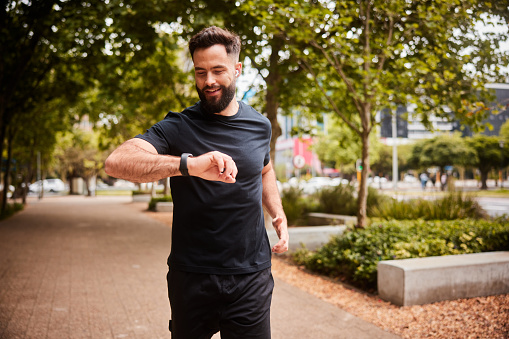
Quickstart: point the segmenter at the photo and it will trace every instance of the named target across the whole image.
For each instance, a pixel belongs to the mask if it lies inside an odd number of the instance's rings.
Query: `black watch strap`
[[[181,172],[182,176],[189,176],[187,161],[188,157],[192,157],[193,155],[189,153],[184,153],[181,155],[179,171]]]

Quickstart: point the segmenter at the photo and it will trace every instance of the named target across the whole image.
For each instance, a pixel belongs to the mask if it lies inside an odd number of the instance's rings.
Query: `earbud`
[[[239,71],[237,69],[235,75],[238,76],[239,76]]]

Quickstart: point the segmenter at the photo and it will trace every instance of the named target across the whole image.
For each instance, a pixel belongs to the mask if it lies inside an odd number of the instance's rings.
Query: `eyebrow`
[[[213,66],[212,69],[224,69],[228,67],[224,65],[216,65],[218,66]],[[199,67],[195,67],[195,71],[200,70],[206,70],[205,68]]]

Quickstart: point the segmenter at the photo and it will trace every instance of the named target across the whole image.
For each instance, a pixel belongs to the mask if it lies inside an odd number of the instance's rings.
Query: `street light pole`
[[[504,141],[500,139],[499,144],[501,151],[501,156],[500,171],[499,175],[500,181],[500,187],[503,188],[503,173],[504,155]]]
[[[392,162],[393,168],[392,172],[393,176],[393,190],[397,192],[398,175],[399,177],[398,170],[398,162],[397,141],[397,127],[396,112],[392,117],[392,135],[393,147]]]

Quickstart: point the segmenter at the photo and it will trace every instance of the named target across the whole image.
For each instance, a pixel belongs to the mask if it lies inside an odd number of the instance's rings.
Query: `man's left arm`
[[[287,225],[287,219],[282,206],[281,200],[277,186],[275,173],[271,161],[264,167],[262,173],[262,180],[263,186],[262,203],[264,207],[273,219],[272,224],[276,231],[280,241],[271,250],[276,253],[283,253],[289,250],[289,237]]]

